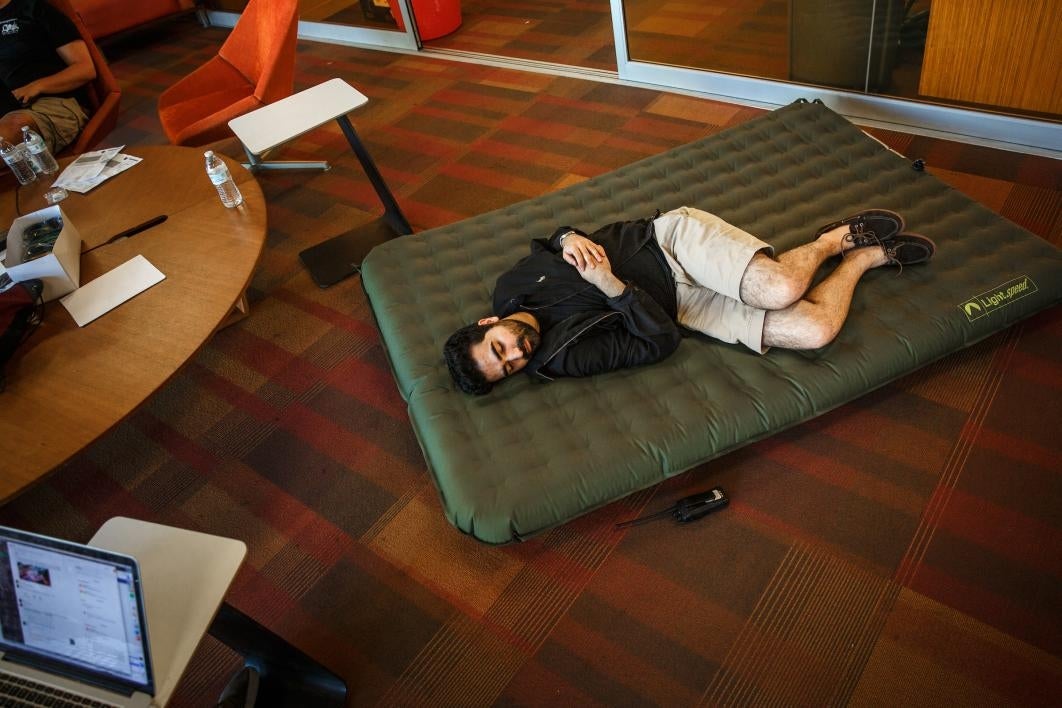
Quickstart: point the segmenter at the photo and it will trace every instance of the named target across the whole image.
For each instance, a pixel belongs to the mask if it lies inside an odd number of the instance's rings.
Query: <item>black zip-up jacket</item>
[[[559,228],[549,239],[533,239],[530,246],[531,252],[498,279],[494,293],[494,312],[502,318],[521,310],[534,314],[542,326],[542,341],[524,370],[534,379],[547,382],[559,376],[585,376],[657,362],[674,352],[682,339],[676,320],[675,285],[654,237],[652,219],[611,223],[587,237],[604,248],[615,275],[626,282],[626,288],[620,295],[610,298],[582,278],[578,270],[563,259],[559,237],[570,231],[586,236],[582,231],[568,227]],[[624,277],[624,270],[645,273],[656,298],[649,295],[644,288]]]

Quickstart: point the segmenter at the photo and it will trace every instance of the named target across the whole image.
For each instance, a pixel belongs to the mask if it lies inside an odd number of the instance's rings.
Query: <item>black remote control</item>
[[[673,513],[673,517],[681,523],[688,523],[704,517],[710,513],[724,507],[730,502],[722,488],[716,487],[706,492],[689,496],[681,499],[676,503]]]
[[[616,524],[616,528],[626,528],[671,515],[680,523],[688,523],[699,519],[727,505],[730,501],[722,488],[717,487],[708,491],[685,497],[676,502],[673,506],[646,516]]]

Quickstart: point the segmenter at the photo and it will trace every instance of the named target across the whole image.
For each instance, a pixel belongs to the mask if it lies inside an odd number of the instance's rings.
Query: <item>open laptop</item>
[[[0,526],[0,705],[83,706],[148,706],[153,702],[154,686],[139,565],[132,557]],[[76,698],[68,702],[63,693],[71,694]],[[30,699],[32,693],[41,694],[41,699]]]

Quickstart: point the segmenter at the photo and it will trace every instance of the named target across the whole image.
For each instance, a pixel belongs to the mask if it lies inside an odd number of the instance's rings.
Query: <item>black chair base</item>
[[[346,705],[347,687],[342,679],[261,625],[224,602],[209,630],[211,635],[245,657],[245,666],[253,668],[258,676],[256,708],[278,708],[294,706],[313,706],[317,708],[342,708]]]
[[[301,251],[298,256],[309,272],[315,283],[323,289],[359,272],[364,258],[372,248],[399,235],[389,223],[386,215]]]

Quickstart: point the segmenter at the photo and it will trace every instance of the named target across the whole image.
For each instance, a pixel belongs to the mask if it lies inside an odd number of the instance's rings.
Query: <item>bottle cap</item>
[[[214,153],[212,150],[208,150],[204,152],[204,156],[206,157],[210,157],[214,155]]]

